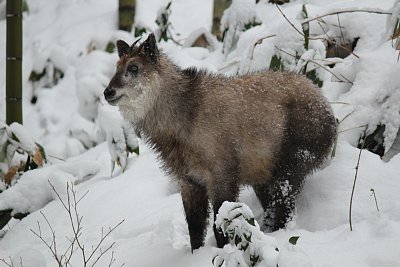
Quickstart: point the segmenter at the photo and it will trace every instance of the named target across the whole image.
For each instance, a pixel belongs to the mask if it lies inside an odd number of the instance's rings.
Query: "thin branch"
[[[328,41],[329,41],[340,47],[345,50],[354,55],[355,57],[360,58],[360,57],[348,48],[345,46],[341,44],[336,42],[335,39],[331,38],[322,26],[320,22],[318,20],[318,24],[328,39]],[[345,42],[343,34],[341,27],[340,30],[342,34],[342,39],[343,37],[342,43],[345,44]]]
[[[329,23],[329,24],[324,20],[321,18],[322,19],[318,19],[318,22],[331,26],[338,28],[344,28],[342,29],[346,28],[344,26],[340,26],[336,24],[332,23]]]
[[[377,199],[376,196],[375,191],[372,187],[370,190],[372,192],[371,195],[372,197],[373,195],[375,202],[378,213],[380,211],[378,205]]]
[[[329,104],[337,104],[346,105],[350,105],[350,103],[338,101],[332,101],[334,102],[329,102]]]
[[[62,158],[56,156],[50,155],[45,155],[48,157],[56,159],[61,161],[66,162],[66,160]]]
[[[356,170],[353,184],[351,194],[349,212],[349,219],[350,231],[354,230],[353,229],[352,224],[352,207],[353,199],[355,188],[357,178],[358,174],[359,167],[361,156],[361,154],[365,144],[365,138],[362,143],[361,148],[360,147],[357,163],[355,170]],[[366,130],[365,128],[364,134],[364,138],[366,137]]]
[[[342,30],[341,24],[340,21],[339,14],[336,14],[337,16],[338,23],[341,35],[343,45],[345,43],[344,34]]]
[[[114,255],[114,251],[112,251],[111,256],[111,257],[108,267],[111,267],[112,265],[115,261]]]
[[[253,60],[255,47],[263,42],[263,40],[269,38],[274,37],[277,35],[275,34],[271,35],[269,35],[265,37],[258,39],[254,44],[252,48],[252,51],[250,59]]]
[[[20,255],[20,266],[23,267],[24,267],[22,257]]]
[[[301,35],[304,36],[304,33],[295,27],[295,26],[286,16],[280,8],[278,4],[275,5],[279,11],[283,16],[288,23]]]
[[[322,15],[312,18],[307,19],[302,22],[302,24],[305,24],[315,20],[317,20],[327,16],[336,15],[346,13],[351,13],[355,12],[368,13],[380,14],[387,15],[392,15],[392,13],[391,12],[375,10],[344,10],[340,11],[332,12]]]
[[[109,251],[115,244],[115,243],[114,241],[111,245],[104,250],[101,250],[100,248],[100,255],[99,255],[91,266],[92,267],[99,261],[101,257]]]
[[[83,259],[85,260],[86,258],[84,245],[82,245],[79,239],[81,232],[82,229],[81,224],[83,217],[84,216],[79,216],[77,209],[77,206],[76,193],[74,189],[72,184],[70,189],[69,189],[69,185],[67,182],[67,189],[68,195],[69,197],[69,192],[68,190],[70,190],[72,192],[73,198],[75,205],[73,205],[74,209],[74,211],[75,219],[77,223],[76,228],[73,222],[72,216],[72,212],[71,211],[69,212],[70,216],[71,223],[74,235],[76,239],[78,247],[79,247],[82,254]],[[85,264],[84,266],[86,266],[86,261]]]
[[[52,245],[54,241],[53,239],[51,244],[50,244],[45,240],[41,234],[41,232],[40,230],[40,234],[39,234],[32,229],[30,229],[31,232],[41,240],[50,251],[53,256],[53,257],[56,261],[59,267],[62,267],[62,264],[58,256],[53,249]],[[45,217],[43,213],[42,216],[44,216]],[[38,225],[40,225],[39,223],[38,221]]]
[[[46,222],[48,226],[51,231],[52,235],[52,241],[51,245],[53,245],[54,255],[58,255],[57,253],[56,238],[55,231],[51,225],[49,221],[42,211],[40,211],[41,216],[42,215]]]
[[[353,85],[353,82],[352,82],[346,77],[341,73],[338,74],[349,83]]]
[[[87,258],[85,247],[80,240],[82,233],[82,224],[83,216],[80,216],[77,209],[78,203],[87,195],[88,191],[78,199],[73,185],[67,183],[66,190],[67,193],[66,200],[63,200],[60,195],[49,180],[49,183],[53,190],[67,212],[68,214],[73,234],[72,238],[66,237],[70,244],[61,256],[58,255],[57,250],[56,235],[54,230],[44,213],[40,212],[45,220],[52,234],[52,239],[51,243],[45,240],[42,234],[42,232],[39,221],[38,224],[38,231],[29,230],[41,240],[50,251],[54,259],[56,260],[59,267],[65,267],[72,266],[70,262],[74,253],[79,249],[82,255],[83,267],[89,266],[89,261],[93,259],[94,254],[98,251],[101,252],[90,266],[92,267],[109,251],[114,247],[115,241],[105,249],[100,248],[106,238],[118,227],[126,220],[121,221],[113,227],[109,228],[107,232],[105,232],[103,227],[101,237],[96,246],[92,246],[92,253]],[[114,254],[113,251],[109,265],[110,267],[115,261]],[[0,259],[0,261],[6,262],[5,261]],[[9,266],[14,267],[14,264]]]
[[[13,261],[12,260],[10,256],[10,263],[6,262],[6,260],[2,258],[1,260],[0,258],[0,262],[2,262],[8,266],[9,267],[14,267]]]
[[[308,62],[311,62],[316,65],[320,67],[330,73],[336,78],[340,81],[342,82],[346,82],[352,84],[354,83],[350,81],[350,80],[344,77],[346,81],[345,81],[338,76],[330,70],[324,66],[313,60],[309,59]],[[296,56],[291,54],[276,46],[275,47],[275,48],[282,52],[295,58],[296,58]],[[304,61],[306,60],[301,59]]]
[[[76,205],[80,203],[79,202],[89,193],[89,190],[88,190],[81,196],[83,197],[81,197],[77,200]]]
[[[367,126],[368,125],[362,125],[358,126],[350,128],[344,130],[338,131],[338,134],[341,133],[352,130],[360,128],[363,128]]]
[[[108,236],[117,228],[125,221],[125,219],[121,221],[116,225],[112,228],[109,228],[108,232],[104,235],[103,230],[102,228],[102,235],[100,240],[95,248],[89,256],[86,262],[90,262],[89,261],[95,253],[99,248],[100,246],[107,237]],[[111,245],[113,246],[113,245],[115,242]],[[102,255],[101,253],[100,258]],[[96,263],[98,260],[97,258]]]
[[[349,113],[341,119],[338,123],[339,125],[341,123],[355,112],[355,109]]]
[[[219,71],[229,68],[235,65],[240,63],[240,60],[235,60],[233,61],[228,63],[224,66],[221,67],[217,70]]]

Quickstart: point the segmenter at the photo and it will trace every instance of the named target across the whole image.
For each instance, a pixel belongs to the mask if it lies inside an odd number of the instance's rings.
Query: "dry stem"
[[[342,75],[341,75],[344,79],[344,80],[338,76],[330,70],[324,66],[313,60],[309,59],[308,62],[311,62],[316,65],[320,67],[330,73],[341,82],[346,82],[352,84],[354,83],[349,80],[349,79]],[[295,58],[296,58],[296,56],[276,46],[275,47],[275,48],[284,53]]]
[[[82,224],[83,216],[79,215],[77,207],[78,203],[86,196],[88,192],[78,199],[73,186],[67,183],[67,197],[66,201],[63,200],[53,185],[49,182],[50,185],[66,211],[67,211],[73,235],[71,238],[66,237],[70,244],[63,254],[61,256],[57,253],[56,234],[47,217],[41,212],[40,212],[45,220],[48,227],[52,235],[52,239],[50,243],[44,239],[40,225],[38,221],[38,231],[31,230],[31,232],[37,236],[46,246],[51,252],[59,267],[64,267],[71,266],[70,262],[73,255],[78,249],[82,256],[82,263],[84,267],[90,266],[91,267],[95,266],[98,262],[106,253],[112,249],[116,242],[114,242],[103,250],[101,246],[106,238],[118,227],[125,221],[121,221],[113,227],[111,227],[105,232],[103,227],[101,237],[96,245],[92,246],[92,250],[88,256],[85,246],[80,239],[82,235]],[[111,259],[109,265],[110,266],[115,262],[114,253],[112,250]],[[100,252],[96,259],[94,257],[97,252]]]
[[[350,231],[354,230],[353,229],[352,224],[352,207],[353,199],[355,188],[357,178],[358,174],[359,167],[362,150],[363,150],[365,142],[365,139],[364,139],[361,146],[358,157],[357,164],[355,168],[355,170],[356,170],[353,184],[351,194],[349,212],[349,219]],[[366,138],[366,130],[365,128],[364,134],[364,138]]]
[[[332,12],[322,15],[312,18],[307,19],[302,22],[302,24],[305,24],[315,20],[318,20],[324,17],[328,16],[341,14],[346,13],[360,12],[365,13],[371,13],[389,15],[393,15],[391,14],[393,13],[389,12],[374,10],[344,10],[340,11]]]

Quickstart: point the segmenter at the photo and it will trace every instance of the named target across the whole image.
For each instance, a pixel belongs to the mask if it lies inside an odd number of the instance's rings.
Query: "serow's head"
[[[153,101],[159,86],[160,52],[158,49],[154,34],[152,32],[145,41],[139,45],[136,45],[140,39],[135,42],[130,46],[125,42],[121,40],[117,40],[117,47],[119,58],[117,63],[116,72],[109,83],[107,87],[104,91],[104,95],[107,102],[112,105],[118,105],[123,115],[129,113],[133,115],[142,117]]]

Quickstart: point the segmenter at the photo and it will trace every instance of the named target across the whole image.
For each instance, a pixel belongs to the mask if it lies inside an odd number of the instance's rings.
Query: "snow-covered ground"
[[[78,205],[78,214],[83,217],[81,241],[89,251],[98,244],[103,229],[107,230],[123,221],[102,243],[103,250],[113,244],[114,266],[212,266],[215,242],[210,221],[204,247],[191,254],[188,233],[178,186],[159,167],[157,157],[146,145],[139,142],[140,156],[133,155],[129,158],[124,172],[116,166],[111,176],[112,162],[118,154],[109,141],[121,136],[123,124],[117,111],[105,103],[102,93],[114,71],[117,54],[104,52],[107,43],[122,39],[131,42],[135,39],[132,34],[116,30],[117,2],[92,0],[29,0],[29,13],[24,14],[24,125],[33,139],[45,147],[49,162],[46,166],[24,174],[16,184],[0,194],[0,210],[11,208],[18,212],[31,212],[21,221],[13,219],[0,233],[0,258],[19,267],[20,257],[25,266],[56,266],[53,256],[43,242],[31,231],[40,232],[46,241],[51,242],[52,233],[46,222],[46,217],[55,233],[57,250],[61,254],[68,248],[72,234],[70,219],[52,185],[63,200],[67,200],[67,182],[73,183],[78,198],[84,196]],[[296,218],[287,228],[266,235],[276,239],[280,253],[279,266],[299,266],[298,258],[288,241],[291,236],[301,236],[295,246],[307,260],[305,266],[400,266],[400,155],[395,156],[388,162],[383,162],[378,156],[367,151],[362,151],[353,203],[353,232],[349,227],[349,203],[359,152],[355,147],[367,123],[371,133],[379,123],[386,124],[385,143],[389,147],[394,141],[400,125],[400,64],[397,60],[398,54],[389,39],[391,23],[389,15],[361,12],[350,12],[332,16],[324,17],[324,23],[310,22],[310,32],[319,37],[344,37],[349,40],[360,37],[353,55],[343,59],[332,59],[338,63],[331,70],[334,74],[318,68],[318,73],[324,82],[322,91],[332,104],[336,116],[341,122],[336,154],[328,166],[308,177],[298,198]],[[238,6],[225,21],[233,21],[254,14],[262,24],[241,33],[230,32],[233,42],[227,46],[215,42],[213,49],[194,47],[182,47],[169,40],[158,45],[181,67],[196,66],[233,75],[268,68],[271,58],[279,47],[290,54],[303,54],[303,58],[311,57],[322,64],[325,58],[325,47],[320,39],[310,40],[309,52],[303,50],[304,37],[294,30],[274,5],[262,1],[256,6],[249,0],[235,1]],[[302,4],[306,3],[308,18],[332,12],[358,9],[390,12],[396,0],[337,0],[333,1],[319,0],[306,1],[298,0],[280,7],[288,19],[300,30]],[[170,8],[174,39],[183,43],[198,28],[210,29],[212,18],[212,1],[175,0]],[[137,23],[156,31],[155,17],[160,7],[169,1],[160,0],[139,0],[137,4]],[[55,86],[51,79],[34,86],[27,80],[32,70],[41,72],[44,67],[50,72],[59,69],[65,74]],[[262,209],[251,188],[243,188],[239,200],[249,206],[257,219],[262,220]],[[5,1],[0,1],[0,36],[5,36]],[[295,63],[289,55],[281,53],[284,64],[295,71],[301,66],[301,62]],[[5,38],[0,38],[0,69],[5,70]],[[5,71],[0,72],[0,99],[5,98]],[[72,258],[70,266],[83,266],[79,249]],[[111,250],[99,261],[98,266],[109,266],[111,255]],[[0,100],[0,119],[4,120],[4,101]],[[36,104],[29,103],[34,95],[38,98]],[[229,52],[221,53],[228,46]]]

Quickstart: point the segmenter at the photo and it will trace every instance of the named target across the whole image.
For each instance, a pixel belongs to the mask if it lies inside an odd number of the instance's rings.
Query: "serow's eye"
[[[130,64],[127,68],[127,72],[128,72],[132,74],[136,74],[138,71],[138,66],[134,64]]]

